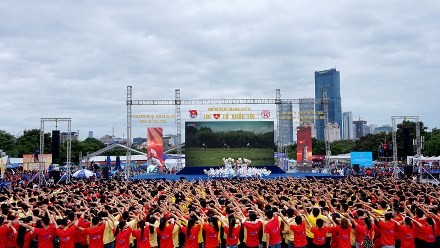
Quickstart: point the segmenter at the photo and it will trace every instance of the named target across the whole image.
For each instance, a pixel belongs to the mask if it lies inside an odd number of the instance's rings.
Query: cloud
[[[217,98],[273,98],[278,87],[284,99],[314,97],[314,71],[336,67],[341,73],[341,89],[343,109],[376,124],[390,124],[390,115],[418,115],[430,127],[440,127],[436,116],[440,109],[436,104],[439,61],[437,57],[440,51],[439,16],[440,4],[436,1],[413,2],[409,1],[293,1],[282,0],[268,1],[123,1],[7,1],[0,8],[0,83],[2,118],[2,128],[14,134],[24,129],[38,128],[40,117],[73,117],[72,126],[84,135],[92,129],[97,137],[110,133],[113,126],[118,137],[126,133],[126,85],[133,85],[135,99],[174,99],[174,89],[180,88],[184,99]],[[133,107],[133,112],[175,112],[173,107]],[[144,125],[136,124],[133,128],[134,136],[144,135]],[[174,132],[171,123],[165,132]]]

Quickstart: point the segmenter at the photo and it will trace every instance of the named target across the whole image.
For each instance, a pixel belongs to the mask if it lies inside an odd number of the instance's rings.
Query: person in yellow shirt
[[[293,233],[290,229],[290,226],[285,224],[284,227],[283,232],[282,230],[284,242],[287,244],[288,248],[293,248],[294,237]],[[287,219],[286,217],[286,219],[288,223],[289,223],[294,220],[294,210],[291,208],[290,208],[286,210]]]
[[[104,248],[113,248],[114,246],[114,241],[115,239],[113,234],[113,230],[116,226],[112,218],[106,218],[106,222],[104,232],[103,238]],[[107,216],[112,214],[108,213]]]

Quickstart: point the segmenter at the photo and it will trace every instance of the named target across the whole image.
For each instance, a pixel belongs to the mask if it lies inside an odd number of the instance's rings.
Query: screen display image
[[[297,128],[297,161],[302,163],[303,159],[307,161],[312,161],[312,134],[311,127],[309,126],[301,126]]]
[[[224,166],[223,158],[234,158],[232,159],[245,158],[251,160],[251,166],[269,166],[274,165],[274,121],[224,121],[218,122],[215,121],[211,122],[185,122],[185,167],[198,166]]]
[[[364,167],[369,167],[373,166],[373,161],[372,152],[351,152],[350,155],[351,160],[351,164],[352,166],[355,164],[359,164],[359,166]]]

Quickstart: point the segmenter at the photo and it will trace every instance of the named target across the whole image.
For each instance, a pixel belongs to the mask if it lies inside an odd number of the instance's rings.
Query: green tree
[[[433,135],[428,135],[429,137],[425,143],[424,148],[424,155],[429,156],[440,156],[440,133],[438,130],[434,130],[430,133]]]
[[[16,143],[17,141],[15,137],[6,131],[0,130],[0,149],[4,151],[7,155],[14,157],[15,157],[18,155]]]
[[[36,146],[39,150],[40,144],[40,130],[36,129],[31,129],[33,130],[25,130],[22,136],[21,136],[17,139],[18,149],[18,157],[22,157],[24,153],[25,154],[33,154]],[[51,144],[51,137],[50,133],[45,133],[44,136],[44,154],[50,154],[52,153]]]
[[[331,153],[335,155],[349,153],[355,149],[356,145],[355,141],[351,140],[342,140],[338,141],[335,141],[330,144]]]
[[[353,151],[371,151],[373,154],[373,159],[377,159],[379,156],[378,152],[379,146],[383,143],[388,143],[386,144],[392,143],[391,136],[391,135],[384,133],[380,133],[376,134],[369,134],[355,141],[355,147],[353,147]]]
[[[315,154],[320,155],[324,155],[326,154],[325,147],[325,142],[323,141],[321,141],[315,138],[312,138],[312,153]]]
[[[79,143],[79,150],[78,152],[77,152],[79,155],[79,151],[80,151],[81,151],[83,156],[87,155],[88,154],[99,150],[105,147],[105,144],[98,140],[94,138],[87,138],[87,139]]]

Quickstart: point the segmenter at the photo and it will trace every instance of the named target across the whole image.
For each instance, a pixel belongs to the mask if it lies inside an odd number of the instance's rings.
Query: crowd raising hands
[[[419,184],[409,181],[398,181],[391,179],[368,179],[359,177],[342,179],[294,179],[290,178],[276,179],[226,179],[199,181],[130,181],[86,182],[70,185],[56,185],[35,189],[21,188],[3,189],[0,195],[1,210],[0,223],[0,248],[58,247],[65,248],[126,248],[130,247],[165,248],[209,248],[226,247],[230,248],[245,247],[253,248],[308,247],[357,248],[382,247],[423,248],[440,247],[440,191],[438,186],[430,184]]]

